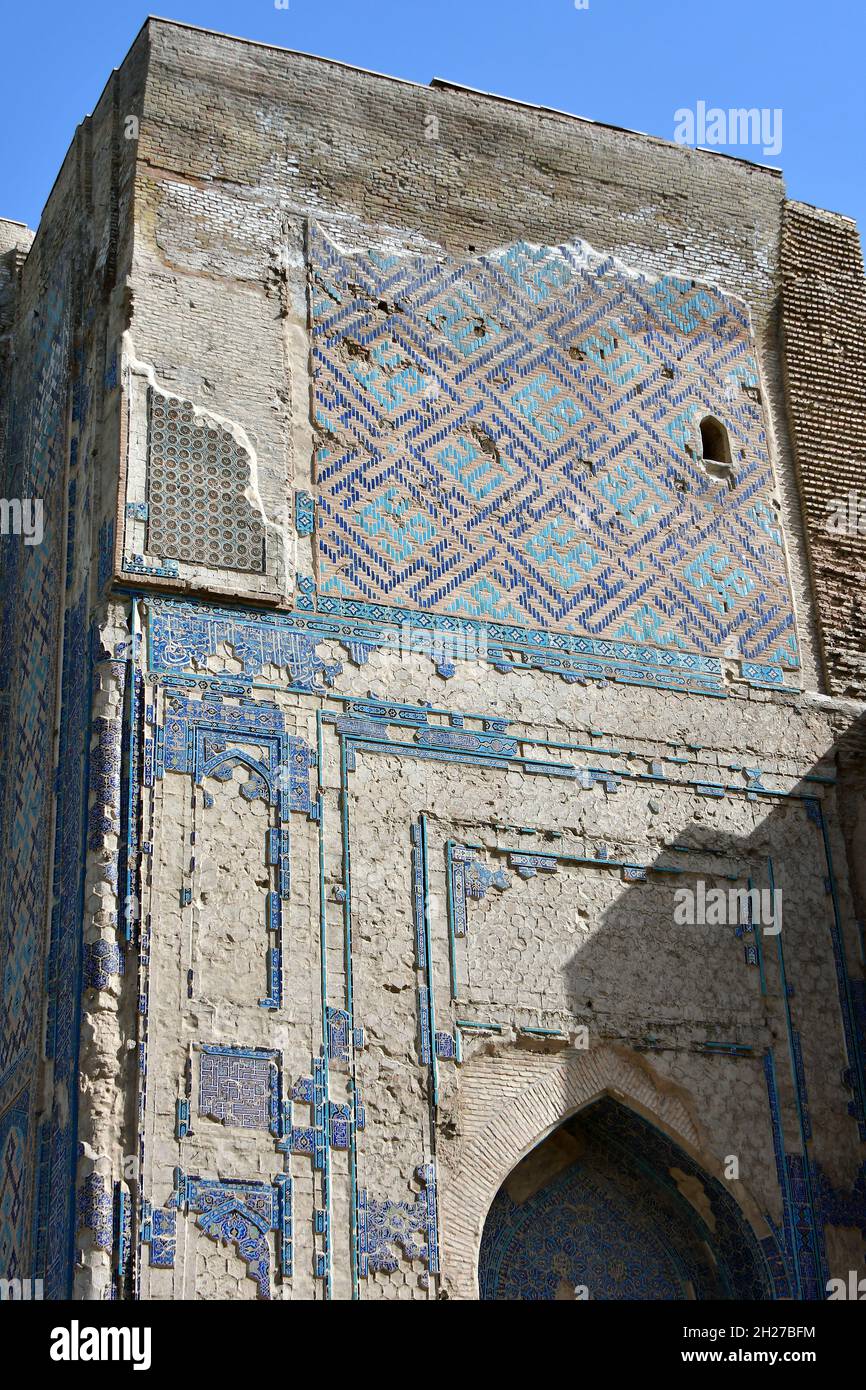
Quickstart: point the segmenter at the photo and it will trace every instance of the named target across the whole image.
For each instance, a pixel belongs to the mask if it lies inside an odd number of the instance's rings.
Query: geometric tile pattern
[[[250,1050],[203,1046],[200,1063],[199,1113],[220,1121],[225,1125],[251,1129],[277,1131],[278,1084],[277,1053]]]
[[[250,456],[226,428],[209,419],[198,418],[191,402],[149,389],[147,552],[163,557],[241,571],[262,572],[264,565],[264,530],[261,519],[243,494],[251,480]]]
[[[81,867],[79,807],[65,795],[75,796],[83,767],[80,688],[89,684],[85,613],[68,592],[75,557],[76,525],[88,499],[78,493],[75,455],[71,457],[68,495],[65,478],[70,341],[68,265],[61,258],[41,299],[39,316],[31,316],[21,331],[12,368],[9,396],[5,487],[8,495],[43,499],[46,532],[40,546],[22,546],[14,536],[3,539],[0,655],[0,727],[4,726],[0,820],[0,1150],[0,1277],[43,1277],[46,1297],[63,1296],[69,1279],[68,1232],[73,1210],[72,1177],[74,1126],[68,1107],[48,1113],[39,1129],[25,1111],[35,1098],[30,1085],[38,1057],[44,998],[48,999],[47,1038],[49,1049],[58,1043],[56,1095],[63,1095],[75,1070],[78,944],[77,898],[72,895],[52,919],[49,959],[45,960],[45,914],[55,773],[53,737],[58,671],[59,628],[67,605],[64,639],[77,645],[64,659],[69,701],[62,714],[61,743],[69,755],[57,786],[59,802],[55,884],[77,883]],[[79,426],[87,405],[87,389],[80,379],[71,416]],[[65,853],[73,838],[77,845],[73,866]],[[64,538],[68,540],[66,575],[62,566]]]
[[[112,1242],[112,1197],[106,1180],[99,1173],[91,1173],[84,1179],[78,1194],[78,1225],[92,1231],[96,1248],[100,1250],[110,1250]]]
[[[24,1212],[29,1097],[26,1091],[0,1118],[0,1278],[29,1277],[29,1270],[24,1268],[20,1251],[16,1250],[12,1233],[17,1229]]]
[[[498,1194],[488,1219],[495,1223],[487,1244],[504,1245],[504,1250],[497,1249],[497,1280],[492,1280],[482,1255],[482,1299],[540,1301],[556,1299],[560,1286],[586,1286],[594,1300],[618,1299],[663,1301],[687,1298],[684,1281],[659,1232],[645,1228],[613,1185],[607,1186],[578,1163],[519,1208],[503,1190]]]
[[[88,613],[88,581],[85,577],[78,600],[67,609],[64,620],[62,684],[63,698],[56,779],[56,826],[53,885],[54,899],[44,987],[47,998],[45,1054],[52,1064],[56,1097],[74,1096],[78,1083],[78,1058],[82,952],[81,916],[84,870],[82,850],[87,816],[86,753],[91,722],[91,670]],[[45,1293],[51,1297],[63,1296],[70,1280],[68,1223],[72,1214],[74,1179],[77,1157],[75,1114],[62,1100],[55,1100],[50,1117],[43,1120],[39,1128],[40,1162],[38,1176],[37,1257],[44,1271]]]
[[[162,1268],[172,1268],[174,1264],[176,1245],[176,1211],[156,1209],[152,1214],[151,1249],[150,1262],[153,1267]]]
[[[795,669],[798,663],[793,610],[762,417],[753,344],[745,309],[719,292],[670,275],[651,282],[577,243],[552,248],[518,244],[465,262],[368,250],[343,253],[313,225],[310,235],[314,410],[319,443],[316,453],[316,543],[320,596],[346,603],[363,601],[718,656],[734,644],[741,657]],[[735,485],[710,475],[700,461],[700,420],[711,414],[728,430]]]
[[[435,1170],[433,1164],[422,1164],[416,1173],[423,1186],[422,1192],[414,1195],[410,1202],[371,1198],[363,1188],[359,1194],[359,1245],[361,1278],[376,1271],[394,1272],[399,1263],[393,1247],[398,1245],[406,1259],[424,1261],[431,1272],[438,1272],[438,1232]]]
[[[100,990],[109,988],[112,978],[125,974],[125,959],[123,951],[118,943],[106,940],[85,944],[83,964],[82,981],[84,987]]]
[[[398,1260],[391,1247],[398,1244],[408,1260],[426,1259],[427,1247],[417,1236],[427,1232],[427,1199],[419,1194],[410,1202],[372,1199],[362,1192],[360,1200],[361,1223],[360,1227],[366,1251],[362,1258],[362,1275],[368,1272],[391,1272],[398,1268]]]
[[[248,1276],[256,1283],[260,1297],[267,1299],[271,1297],[269,1232],[277,1231],[277,1266],[283,1277],[291,1276],[292,1242],[292,1181],[285,1175],[279,1175],[273,1185],[258,1182],[224,1181],[188,1177],[177,1171],[176,1206],[197,1214],[197,1226],[208,1236],[221,1244],[232,1243],[247,1267]]]
[[[243,699],[236,705],[224,704],[218,695],[199,701],[172,694],[168,702],[164,740],[164,770],[192,773],[197,785],[207,776],[225,781],[236,763],[243,763],[253,775],[251,788],[244,787],[247,800],[262,797],[280,806],[282,812],[311,810],[309,783],[311,752],[304,740],[284,733],[284,718],[275,705]]]

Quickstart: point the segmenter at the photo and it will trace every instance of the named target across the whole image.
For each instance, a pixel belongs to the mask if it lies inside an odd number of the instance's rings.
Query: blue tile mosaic
[[[562,1127],[563,1142],[578,1134],[580,1156],[521,1201],[510,1195],[511,1181],[496,1195],[485,1224],[479,1264],[480,1295],[483,1300],[551,1301],[561,1299],[670,1301],[693,1298],[766,1299],[775,1295],[764,1252],[724,1187],[705,1173],[665,1135],[614,1101],[602,1100]],[[670,1170],[698,1178],[708,1199],[709,1223],[681,1194]]]
[[[532,247],[521,243],[465,262],[408,255],[382,261],[376,250],[343,253],[314,226],[309,231],[315,418],[322,437],[316,460],[320,610],[354,617],[383,605],[654,647],[661,651],[719,656],[734,640],[759,684],[779,684],[798,664],[794,618],[779,529],[769,524],[773,486],[761,409],[747,385],[757,374],[746,310],[725,296],[670,275],[651,283],[582,246]],[[708,413],[723,421],[735,456],[735,487],[722,487],[702,466],[698,423]]]
[[[188,1176],[178,1172],[176,1176],[177,1206],[195,1214],[198,1227],[208,1236],[219,1243],[232,1244],[247,1267],[248,1276],[256,1283],[260,1298],[271,1298],[271,1258],[268,1236],[271,1231],[278,1232],[278,1257],[280,1272],[285,1278],[291,1275],[292,1221],[292,1187],[290,1179],[281,1174],[272,1185],[259,1182],[221,1181]]]
[[[228,1126],[269,1131],[276,1134],[278,1129],[280,1096],[279,1077],[279,1053],[267,1050],[202,1045],[199,1070],[199,1114],[219,1121]]]

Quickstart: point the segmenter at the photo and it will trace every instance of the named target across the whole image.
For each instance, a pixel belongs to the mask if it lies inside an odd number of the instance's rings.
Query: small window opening
[[[707,416],[701,421],[700,428],[702,444],[702,453],[704,461],[731,466],[731,452],[727,432],[722,424],[713,417]]]
[[[707,416],[701,421],[700,428],[702,451],[701,461],[706,472],[713,479],[726,482],[729,489],[733,489],[736,483],[728,434],[723,425],[713,417]]]

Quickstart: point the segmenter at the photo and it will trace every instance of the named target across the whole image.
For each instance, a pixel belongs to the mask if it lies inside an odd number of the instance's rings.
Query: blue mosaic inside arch
[[[223,1245],[233,1244],[247,1268],[248,1276],[255,1282],[260,1298],[271,1298],[271,1260],[268,1236],[271,1231],[278,1231],[277,1266],[282,1277],[290,1277],[292,1258],[292,1179],[284,1174],[279,1174],[273,1183],[210,1180],[186,1175],[176,1169],[174,1204],[197,1215],[197,1225],[210,1238]]]
[[[386,606],[706,656],[737,653],[760,669],[796,669],[798,662],[794,617],[760,401],[753,343],[745,309],[720,293],[670,275],[650,282],[580,243],[548,248],[519,244],[466,261],[366,250],[343,253],[314,225],[310,228],[311,312],[317,453],[314,521],[319,611],[359,615],[359,605]],[[701,463],[699,421],[710,413],[726,426],[733,456],[734,486],[711,476]]]
[[[559,1158],[559,1171],[532,1191],[531,1167],[542,1156],[536,1149],[511,1176],[525,1172],[528,1196],[509,1179],[494,1199],[484,1228],[479,1265],[480,1296],[486,1300],[548,1301],[586,1297],[592,1300],[766,1299],[775,1296],[769,1263],[728,1193],[664,1135],[616,1102],[603,1099],[545,1141],[553,1158]],[[712,1231],[670,1177],[671,1167],[701,1182],[712,1216]]]

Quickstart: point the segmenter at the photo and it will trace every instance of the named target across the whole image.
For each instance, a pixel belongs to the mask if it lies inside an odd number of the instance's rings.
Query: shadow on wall
[[[733,803],[737,835],[714,827],[712,814],[679,827],[642,873],[599,846],[598,875],[607,877],[611,898],[597,923],[581,920],[584,943],[568,960],[562,979],[568,1012],[588,1023],[589,1042],[630,1038],[639,1052],[658,1055],[657,1078],[691,1096],[713,1172],[708,1172],[669,1137],[632,1110],[605,1095],[565,1122],[517,1164],[500,1188],[487,1215],[478,1263],[481,1299],[825,1298],[830,1275],[863,1265],[866,1236],[866,1121],[863,1062],[866,1051],[866,984],[851,917],[863,921],[866,862],[866,718],[860,717],[833,746],[837,767],[836,805],[827,820],[819,796],[825,789],[805,776],[781,805],[768,799],[754,780]],[[586,918],[574,865],[563,855],[556,865],[558,902]],[[677,794],[662,782],[651,789],[654,799],[669,797],[668,825]],[[850,898],[837,875],[843,853],[850,867]],[[735,1180],[722,1166],[731,1156],[740,1164]]]

